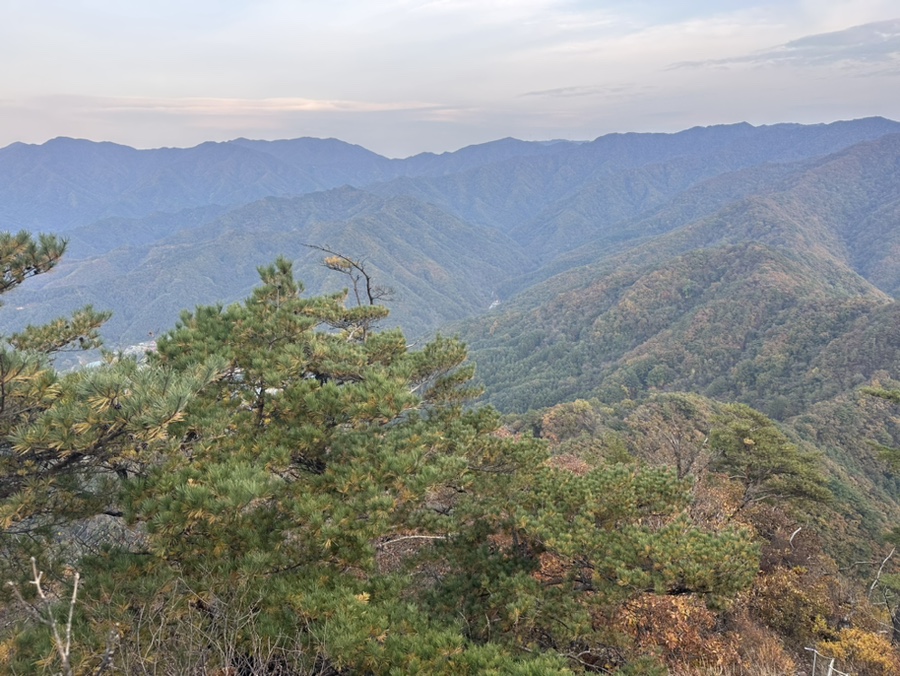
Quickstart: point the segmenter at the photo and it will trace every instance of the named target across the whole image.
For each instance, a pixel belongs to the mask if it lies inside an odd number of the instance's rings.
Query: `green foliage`
[[[725,401],[740,401],[783,420],[809,405],[861,385],[875,370],[900,365],[900,355],[888,335],[898,309],[854,274],[843,270],[823,272],[823,262],[795,261],[778,249],[752,242],[699,249],[674,257],[669,254],[627,257],[571,271],[543,287],[524,294],[510,311],[468,323],[464,331],[486,387],[487,400],[507,412],[547,407],[575,399],[595,397],[610,403],[656,391],[693,391]],[[548,299],[538,295],[538,291],[552,294]]]
[[[894,403],[900,403],[900,390],[868,387],[861,390],[863,393],[885,399]]]
[[[0,495],[5,500],[0,507],[0,526],[6,536],[11,532],[28,533],[35,531],[46,519],[37,517],[55,509],[69,508],[84,501],[83,491],[73,488],[71,482],[89,446],[103,444],[96,440],[88,440],[91,435],[81,436],[83,417],[71,415],[57,427],[58,435],[48,433],[25,440],[21,436],[24,429],[50,411],[65,417],[67,406],[75,397],[82,408],[94,406],[87,391],[76,392],[76,382],[100,375],[96,374],[60,378],[49,365],[49,357],[74,345],[81,348],[99,346],[97,330],[108,315],[88,307],[74,313],[71,318],[56,320],[45,326],[30,326],[20,333],[3,338],[4,345],[0,348]],[[36,242],[27,232],[15,234],[0,233],[0,266],[4,270],[0,293],[7,292],[31,276],[47,272],[57,263],[65,248],[65,242],[51,236],[41,235]],[[60,493],[67,493],[73,500],[59,499]]]
[[[746,406],[737,404],[725,406],[725,414],[710,434],[710,444],[714,454],[713,468],[739,482],[744,487],[738,510],[752,503],[766,501],[804,500],[827,502],[831,497],[815,456],[791,443],[769,418]]]
[[[882,399],[886,400],[895,404],[900,404],[900,389],[888,389],[881,387],[868,387],[861,389],[862,393]],[[876,446],[880,452],[882,457],[886,460],[895,468],[900,467],[900,449],[879,444]]]
[[[97,312],[90,305],[76,311],[69,317],[56,319],[44,325],[38,326],[29,326],[20,332],[13,334],[8,340],[15,350],[45,354],[57,353],[67,349],[86,350],[100,347],[99,327],[112,315],[108,312]]]
[[[37,241],[25,230],[14,235],[10,233],[0,233],[0,294],[5,293],[22,283],[27,278],[48,271],[59,261],[65,249],[65,242],[51,235],[40,235]]]
[[[749,585],[759,554],[746,529],[702,530],[687,519],[691,486],[666,471],[611,464],[580,474],[550,464],[543,442],[501,434],[499,416],[490,409],[465,407],[477,393],[462,344],[442,337],[413,352],[399,332],[372,330],[387,311],[374,305],[344,306],[346,293],[306,299],[286,259],[260,270],[262,283],[243,304],[197,308],[161,339],[147,366],[126,359],[61,377],[25,360],[17,378],[21,413],[6,431],[9,451],[2,456],[3,520],[9,558],[20,561],[30,543],[41,542],[47,563],[76,566],[86,579],[77,627],[83,664],[96,664],[114,633],[122,665],[169,659],[187,672],[202,659],[209,668],[353,670],[369,673],[562,673],[604,654],[612,637],[595,619],[636,594],[697,595],[716,607]],[[40,627],[22,628],[15,659],[34,659]],[[588,404],[573,405],[575,430],[591,427]],[[34,342],[52,343],[49,334],[34,333]],[[76,531],[90,534],[76,541],[65,536]]]

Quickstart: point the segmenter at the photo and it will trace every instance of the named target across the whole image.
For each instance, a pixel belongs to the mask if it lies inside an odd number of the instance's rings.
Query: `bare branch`
[[[369,305],[376,305],[379,301],[390,300],[392,293],[391,288],[379,286],[374,284],[372,277],[366,269],[364,259],[353,259],[328,247],[309,244],[304,244],[309,248],[321,251],[330,255],[324,261],[324,266],[329,269],[347,275],[351,280],[355,297],[358,305],[363,305],[360,286],[363,281],[365,294]]]
[[[416,539],[433,540],[444,540],[449,539],[449,535],[434,536],[424,535],[411,535],[407,536],[403,536],[378,544],[376,548],[382,549],[387,546],[403,541]]]
[[[73,616],[75,606],[77,598],[78,589],[80,578],[80,573],[75,571],[72,595],[70,600],[70,604],[66,627],[66,633],[65,654],[67,659],[71,652],[71,640]]]
[[[875,578],[869,589],[869,595],[870,597],[879,581],[881,575],[886,564],[892,557],[896,551],[896,547],[894,547],[887,556],[882,562],[879,568]]]
[[[79,573],[75,572],[73,590],[69,605],[69,611],[65,631],[65,642],[63,642],[58,625],[52,611],[52,601],[45,592],[42,586],[43,571],[38,571],[36,560],[33,556],[31,560],[33,578],[30,583],[34,585],[41,605],[38,607],[26,602],[17,586],[12,582],[7,583],[12,589],[17,601],[40,623],[50,628],[56,650],[61,662],[62,672],[66,676],[73,676],[73,671],[71,665],[71,639],[74,610],[76,602],[80,577]]]

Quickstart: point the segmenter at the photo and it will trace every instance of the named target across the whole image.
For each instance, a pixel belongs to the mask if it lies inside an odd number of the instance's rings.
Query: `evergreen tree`
[[[799,501],[828,502],[831,497],[815,454],[798,447],[789,440],[767,416],[743,404],[731,404],[724,407],[726,413],[719,417],[718,424],[710,433],[710,443],[714,456],[711,468],[739,482],[744,488],[737,511],[757,502],[795,500]]]
[[[862,392],[871,396],[886,400],[895,404],[900,404],[900,389],[879,387],[867,387],[862,389]],[[900,449],[895,448],[881,444],[876,444],[883,457],[893,468],[900,467]]]
[[[414,352],[399,331],[374,331],[386,309],[368,303],[345,307],[346,294],[305,298],[287,260],[260,269],[262,284],[244,304],[196,308],[162,339],[146,367],[127,360],[53,380],[42,403],[9,430],[3,513],[8,528],[69,524],[92,534],[87,547],[61,547],[72,539],[43,539],[58,546],[53,560],[80,568],[85,576],[76,620],[82,669],[97,669],[118,641],[118,662],[125,671],[164,662],[180,673],[207,673],[216,668],[248,673],[565,673],[571,668],[617,666],[609,651],[619,643],[602,619],[630,597],[646,594],[696,594],[720,604],[749,583],[757,567],[757,552],[745,531],[704,532],[686,519],[690,486],[668,472],[611,464],[581,475],[553,466],[542,442],[503,435],[496,412],[467,405],[477,393],[462,344],[440,337]],[[47,635],[35,627],[19,635],[9,654],[21,671],[50,650]],[[21,562],[26,550],[9,546],[10,557]],[[100,529],[111,518],[121,526]]]
[[[87,307],[66,318],[60,318],[44,326],[29,326],[19,333],[0,337],[0,499],[4,500],[0,510],[0,532],[6,541],[14,534],[32,534],[47,522],[46,516],[53,511],[61,511],[58,504],[50,509],[65,478],[79,463],[78,453],[63,439],[48,440],[47,445],[23,444],[18,432],[69,396],[63,381],[52,367],[50,360],[54,354],[69,348],[86,349],[99,346],[98,328],[109,315]],[[0,293],[9,292],[28,278],[48,271],[56,265],[65,249],[65,241],[43,234],[36,240],[24,231],[15,235],[0,233],[0,266],[3,270]],[[71,428],[68,434],[77,434],[76,428]]]
[[[65,241],[50,235],[40,235],[37,241],[25,230],[14,235],[10,233],[0,233],[0,270],[3,274],[0,278],[0,294],[6,293],[20,284],[29,277],[46,272],[53,268],[60,259],[65,249]]]

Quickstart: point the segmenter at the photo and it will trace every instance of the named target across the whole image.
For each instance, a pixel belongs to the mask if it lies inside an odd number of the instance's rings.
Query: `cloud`
[[[360,113],[441,109],[439,104],[423,102],[378,102],[343,100],[326,100],[303,98],[264,98],[260,99],[195,97],[175,98],[131,97],[99,97],[60,96],[51,97],[56,105],[86,111],[109,113],[126,112],[149,112],[182,115],[215,116],[233,116],[292,113]]]
[[[477,108],[415,100],[381,101],[313,98],[119,97],[58,95],[0,100],[0,147],[16,141],[40,143],[57,136],[108,140],[136,147],[192,146],[205,141],[223,141],[241,136],[255,138],[338,137],[393,157],[411,155],[424,149],[443,150],[467,145],[473,126],[477,126],[481,113]]]
[[[900,61],[900,18],[886,21],[864,24],[839,31],[806,36],[769,49],[740,56],[713,60],[675,63],[671,68],[691,68],[713,66],[747,65],[756,66],[784,65],[806,67],[827,66],[843,64],[850,65],[884,65]]]
[[[521,94],[519,98],[530,97],[555,98],[569,98],[595,96],[613,97],[618,96],[627,96],[644,93],[655,88],[650,86],[642,86],[627,84],[621,85],[604,85],[570,86],[541,90],[532,91]]]
[[[561,97],[565,98],[570,97],[590,96],[602,93],[605,87],[601,86],[570,86],[544,90],[528,92],[520,95],[523,97]]]
[[[298,98],[277,98],[255,99],[221,98],[105,98],[94,101],[92,106],[109,112],[142,110],[169,113],[197,115],[255,115],[269,113],[277,114],[286,113],[366,113],[408,110],[425,110],[440,107],[433,103],[411,102],[387,102],[329,100]]]
[[[592,138],[609,130],[662,130],[744,119],[763,124],[789,119],[812,122],[860,115],[900,116],[900,100],[885,83],[900,74],[900,21],[895,0],[698,0],[692,4],[662,0],[452,0],[309,0],[205,0],[133,4],[102,0],[49,0],[45,3],[14,3],[0,30],[0,58],[12,64],[0,85],[0,144],[20,140],[37,142],[63,134],[151,147],[246,137],[337,136],[393,156],[425,150],[439,151],[510,135],[534,139],[564,137]]]
[[[542,17],[562,11],[567,3],[560,0],[428,0],[402,3],[406,11],[443,16],[454,14],[464,17],[470,21],[507,24],[512,22]]]

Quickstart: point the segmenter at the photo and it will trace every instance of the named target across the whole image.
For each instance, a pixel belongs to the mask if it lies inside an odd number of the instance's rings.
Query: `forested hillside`
[[[206,301],[229,301],[250,291],[257,279],[256,266],[288,251],[304,266],[304,282],[318,292],[339,291],[346,282],[329,274],[321,265],[322,253],[305,245],[325,246],[363,260],[379,283],[394,290],[389,300],[395,311],[390,322],[409,328],[413,335],[420,335],[444,323],[485,311],[496,298],[496,288],[512,274],[529,264],[529,255],[508,237],[498,231],[471,226],[429,204],[405,198],[384,198],[349,187],[293,198],[271,198],[234,209],[211,220],[191,219],[195,212],[176,221],[184,227],[149,243],[128,244],[94,255],[61,263],[59,270],[13,296],[21,317],[54,316],[85,302],[116,309],[108,327],[109,333],[136,342],[170,327],[182,309]],[[153,217],[140,222],[105,221],[111,240],[125,239],[134,227],[166,229],[173,219]],[[89,238],[81,229],[70,232],[76,253]],[[101,239],[95,224],[90,237]]]
[[[3,342],[0,357],[0,573],[7,582],[0,606],[0,664],[12,673],[346,674],[417,673],[589,673],[741,676],[808,673],[810,647],[850,674],[881,676],[900,673],[900,479],[900,331],[900,124],[875,118],[827,125],[726,125],[670,134],[614,134],[589,142],[529,143],[508,139],[451,153],[394,160],[333,140],[235,141],[154,152],[67,139],[0,150],[0,173],[11,180],[0,194],[0,224],[41,227],[66,236],[4,235],[0,243]],[[98,366],[59,372],[54,365],[96,358],[101,336],[114,349],[153,336],[157,348],[138,360],[110,351]]]
[[[896,291],[894,250],[899,232],[891,215],[900,201],[900,136],[891,135],[800,167],[765,190],[736,200],[710,214],[683,224],[681,203],[631,227],[636,232],[659,233],[612,256],[593,252],[597,262],[568,270],[518,296],[510,308],[471,323],[464,333],[472,346],[492,400],[505,410],[521,410],[595,392],[603,381],[606,396],[619,397],[648,388],[689,389],[752,403],[780,417],[866,380],[875,370],[896,368],[898,355],[881,350],[878,359],[863,365],[857,358],[852,369],[822,370],[818,354],[823,351],[858,352],[843,337],[852,329],[855,341],[869,342],[867,324],[877,325]],[[672,226],[661,234],[660,223]]]
[[[332,291],[305,244],[323,245],[369,263],[384,284],[398,291],[391,302],[392,318],[413,336],[425,336],[450,320],[480,314],[495,301],[505,302],[539,281],[575,266],[593,262],[716,213],[738,201],[776,192],[834,154],[862,143],[845,162],[850,171],[854,152],[867,152],[865,141],[875,141],[886,159],[868,168],[874,187],[891,181],[889,134],[900,132],[900,123],[874,118],[824,125],[724,126],[692,129],[676,134],[611,134],[588,143],[497,141],[450,153],[391,160],[336,140],[303,139],[269,142],[239,140],[187,149],[139,150],[61,138],[36,147],[17,143],[0,151],[0,175],[9,177],[0,191],[0,225],[65,234],[72,244],[56,276],[16,291],[13,326],[45,321],[77,303],[113,309],[114,319],[103,331],[111,344],[127,345],[172,326],[182,308],[215,301],[228,303],[245,296],[254,282],[254,269],[281,253],[297,263],[311,291]],[[889,275],[893,258],[880,248],[865,275]],[[891,210],[886,202],[866,228],[876,228]],[[411,270],[433,270],[432,280],[403,274]],[[438,230],[454,242],[442,243]],[[399,242],[413,241],[400,251]]]

